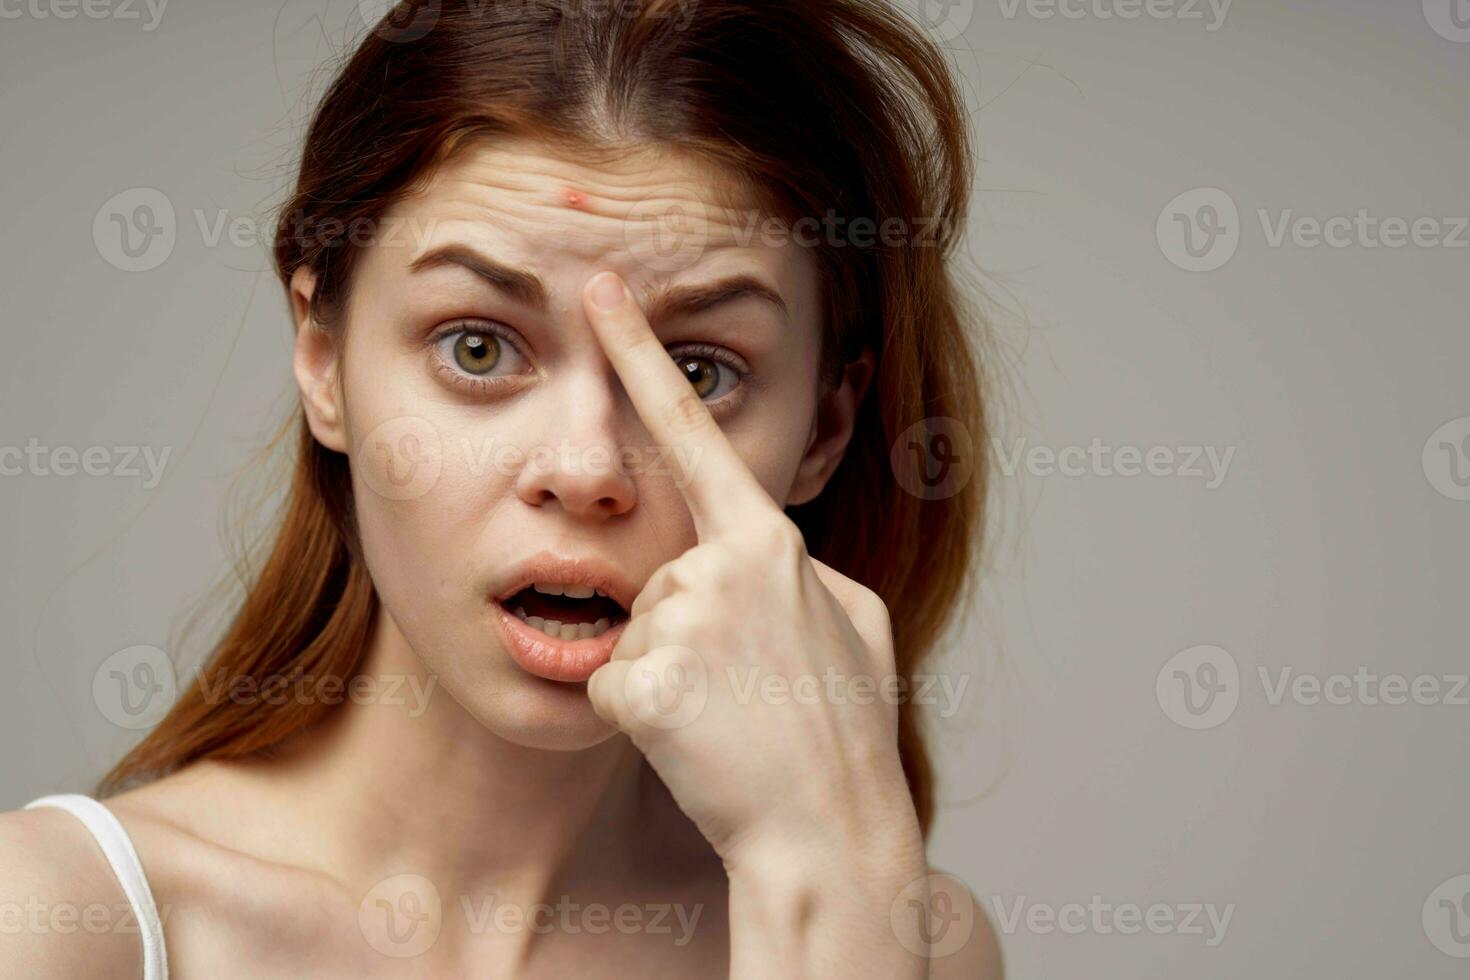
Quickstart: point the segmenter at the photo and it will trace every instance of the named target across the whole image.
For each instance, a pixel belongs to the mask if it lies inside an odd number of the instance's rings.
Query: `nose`
[[[557,506],[574,518],[607,519],[628,513],[636,503],[637,489],[616,435],[618,407],[613,392],[589,380],[583,382],[580,396],[573,402],[565,402],[544,431],[556,434],[552,438],[530,448],[516,480],[516,493],[522,501],[537,508]],[[590,393],[588,388],[604,388]]]

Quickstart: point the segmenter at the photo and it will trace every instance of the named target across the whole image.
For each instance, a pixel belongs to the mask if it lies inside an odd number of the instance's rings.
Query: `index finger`
[[[672,449],[683,474],[676,482],[689,506],[702,540],[711,532],[734,529],[758,507],[772,505],[772,501],[733,447],[660,341],[620,277],[609,271],[593,276],[584,287],[583,303],[595,335],[618,375],[647,429],[657,442]]]

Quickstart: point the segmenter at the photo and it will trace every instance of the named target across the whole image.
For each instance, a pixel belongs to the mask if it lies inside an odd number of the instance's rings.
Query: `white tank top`
[[[44,796],[26,805],[25,809],[52,807],[65,810],[77,818],[95,838],[119,882],[138,923],[143,945],[143,980],[168,980],[168,971],[162,924],[150,889],[133,843],[122,826],[106,806],[87,796],[76,794]]]

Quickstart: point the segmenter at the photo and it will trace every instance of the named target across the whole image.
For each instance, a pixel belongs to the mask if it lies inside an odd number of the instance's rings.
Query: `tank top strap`
[[[83,824],[99,845],[131,906],[139,927],[143,945],[143,980],[168,980],[168,971],[162,923],[142,866],[130,837],[111,811],[96,799],[80,794],[62,794],[42,797],[27,804],[24,809],[51,807],[66,810]]]

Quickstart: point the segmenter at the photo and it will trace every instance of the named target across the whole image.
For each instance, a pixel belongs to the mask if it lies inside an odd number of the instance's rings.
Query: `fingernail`
[[[592,299],[595,305],[601,309],[609,312],[618,309],[623,303],[625,299],[625,289],[620,279],[616,274],[608,272],[600,274],[592,290]]]

